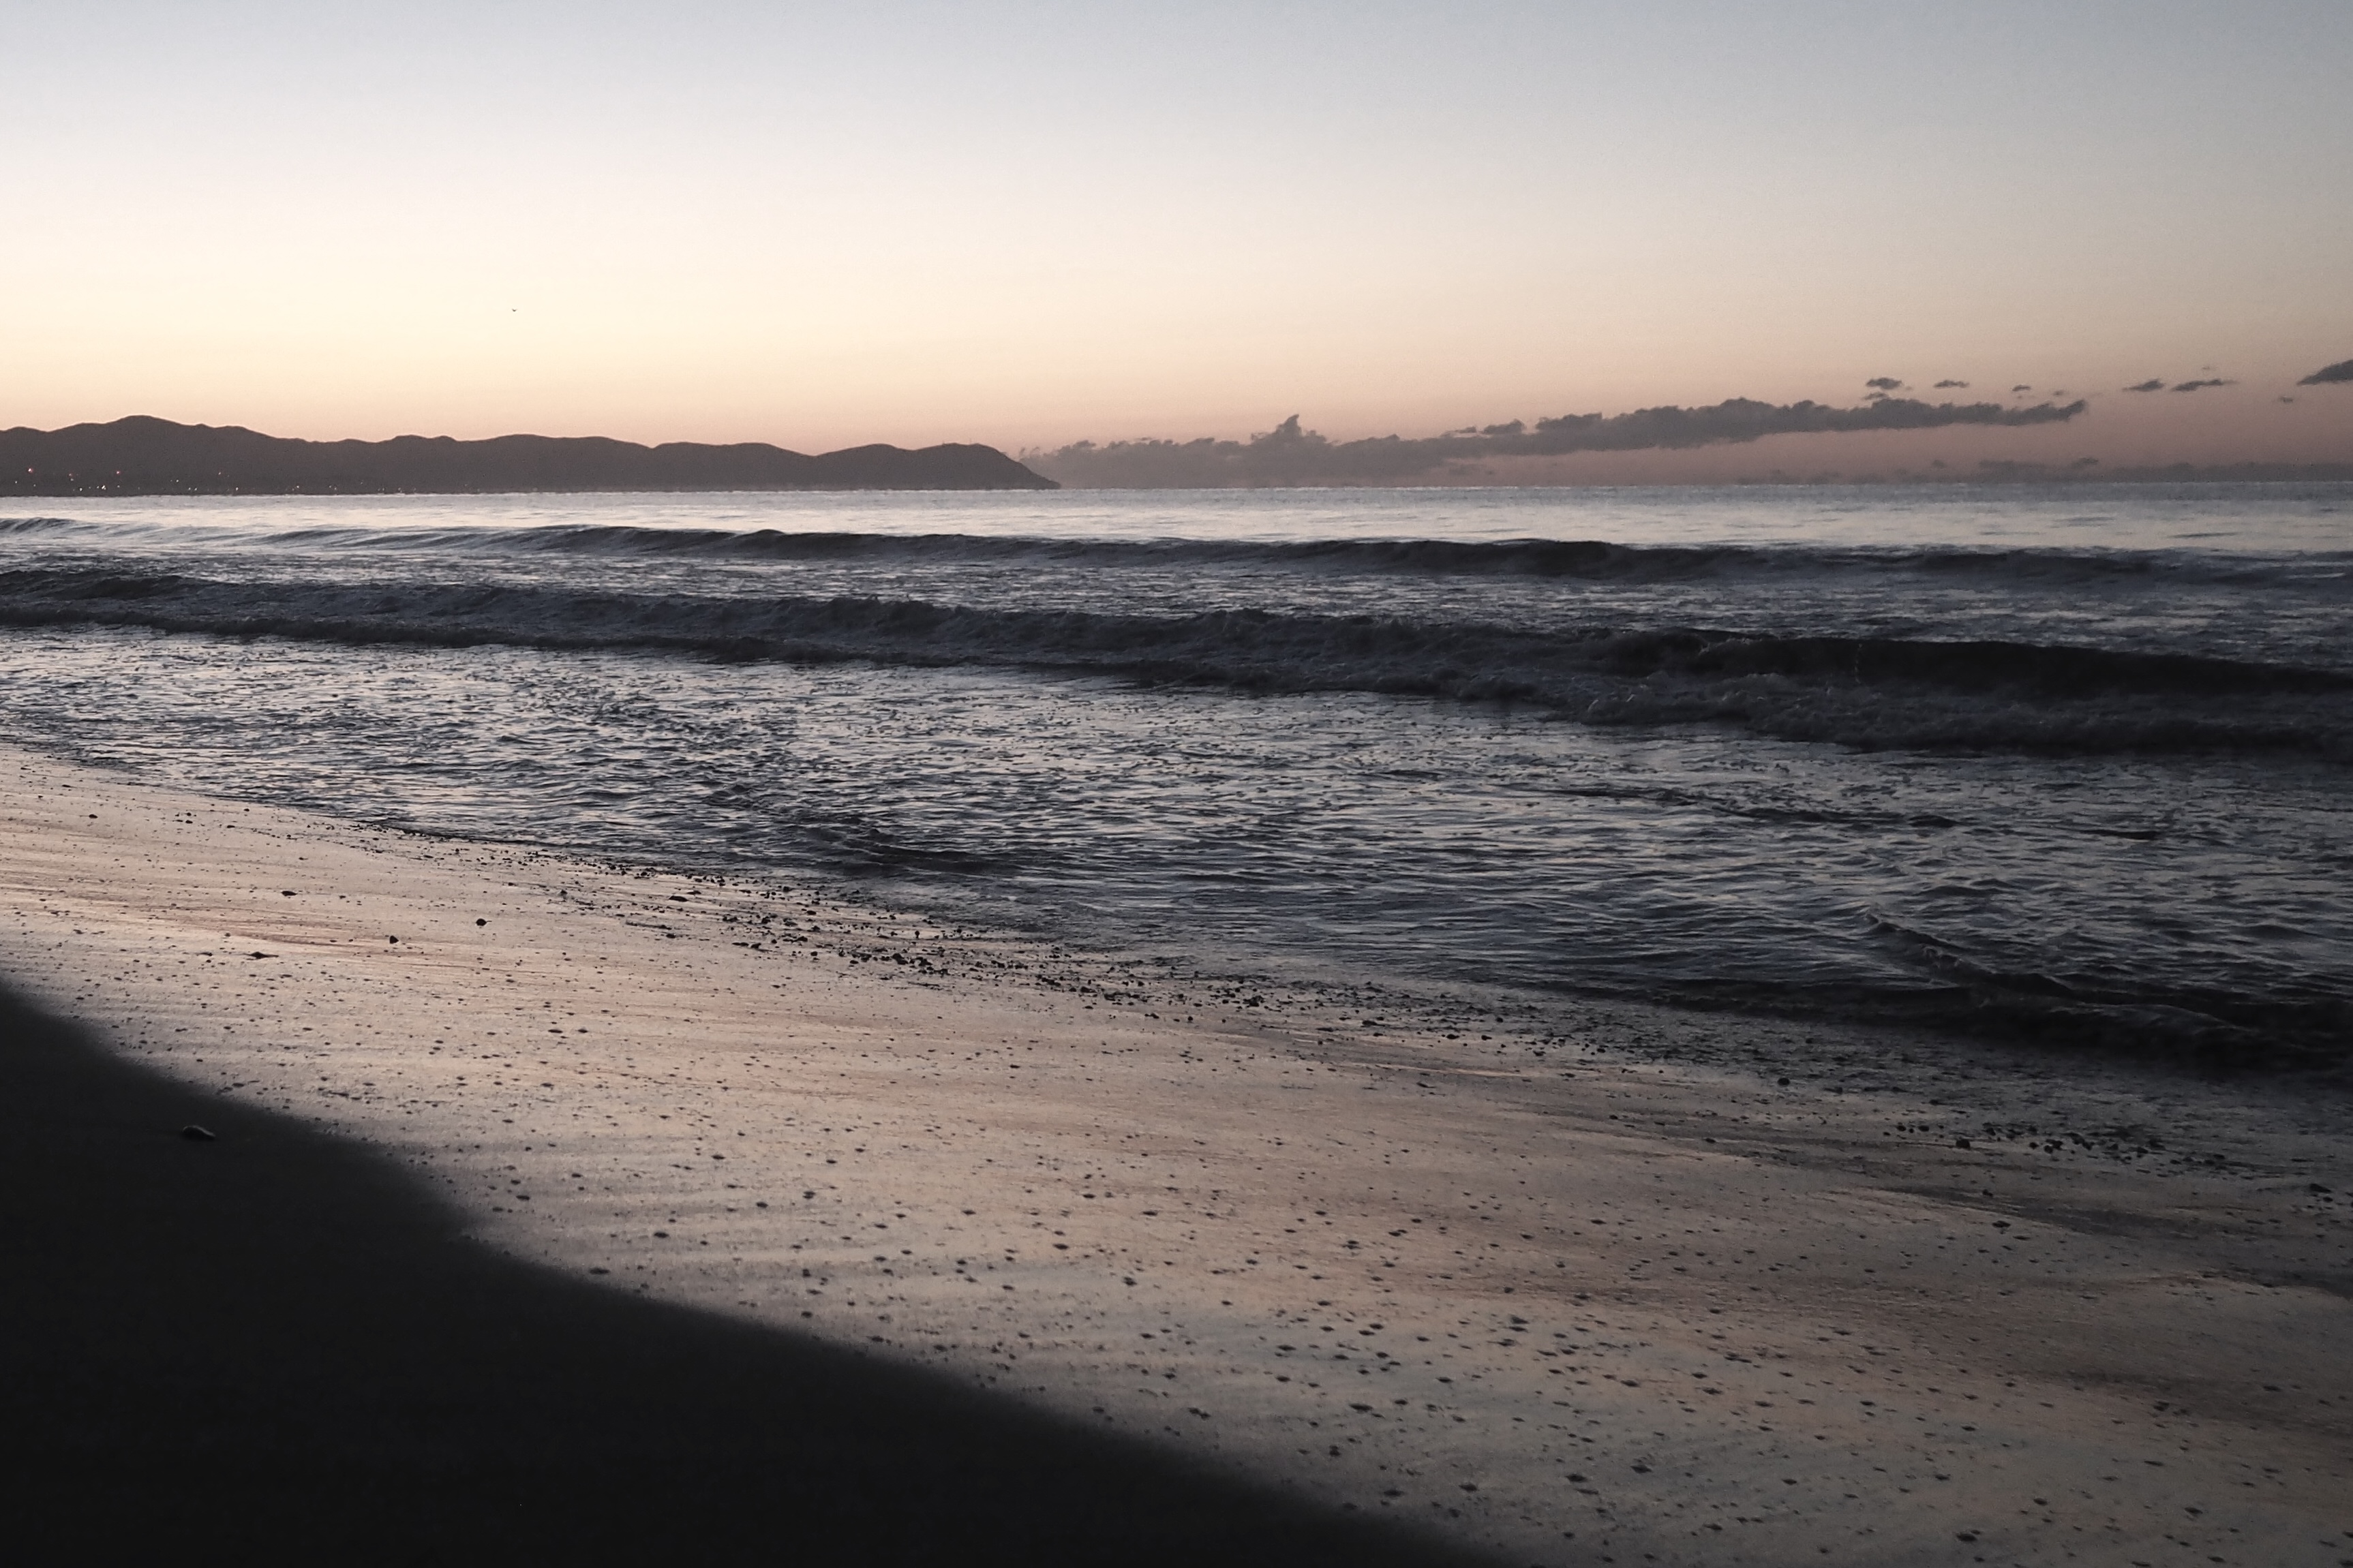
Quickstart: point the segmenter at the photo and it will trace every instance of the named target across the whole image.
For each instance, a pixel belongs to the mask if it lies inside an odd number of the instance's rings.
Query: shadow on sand
[[[0,994],[0,1500],[15,1561],[93,1559],[138,1546],[203,1559],[234,1552],[269,1560],[690,1559],[815,1563],[1422,1563],[1471,1561],[1409,1532],[1325,1512],[1174,1459],[1142,1444],[1058,1422],[954,1383],[791,1335],[628,1297],[512,1260],[462,1238],[455,1215],[384,1159],[280,1117],[204,1094],[106,1055],[71,1027]],[[191,1121],[220,1134],[208,1144],[176,1136]]]

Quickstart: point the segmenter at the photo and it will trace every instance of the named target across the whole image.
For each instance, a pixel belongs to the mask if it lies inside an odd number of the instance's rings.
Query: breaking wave
[[[1119,568],[1219,567],[1387,575],[1492,576],[1622,583],[1857,574],[1916,576],[1936,580],[1982,579],[1988,586],[2120,581],[2253,586],[2275,582],[2308,588],[2336,585],[2353,602],[2353,550],[2299,552],[2290,559],[2234,551],[1784,545],[1780,544],[1631,545],[1596,540],[1314,539],[1310,540],[1050,538],[964,533],[910,533],[571,524],[501,527],[407,527],[327,526],[234,529],[30,517],[0,520],[0,535],[184,541],[256,547],[546,558],[552,556],[681,558],[787,563],[1039,563]]]
[[[2228,658],[2010,641],[1613,626],[1541,631],[1496,626],[1242,609],[1160,616],[1046,609],[996,609],[882,596],[736,596],[617,593],[501,584],[338,584],[241,581],[132,570],[52,568],[0,572],[0,625],[100,626],[308,641],[657,651],[726,659],[987,667],[1271,692],[1357,692],[1529,704],[1590,724],[1728,722],[1781,738],[1862,747],[2087,753],[2259,749],[2353,759],[2353,674]]]

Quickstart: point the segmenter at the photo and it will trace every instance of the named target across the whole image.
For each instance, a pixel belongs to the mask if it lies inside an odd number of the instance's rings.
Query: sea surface
[[[1968,1031],[2258,1062],[2343,1056],[2353,1021],[2353,485],[1954,487],[117,499],[24,503],[0,527],[0,738],[223,795],[693,871],[826,879],[881,902],[1109,952],[1784,1014],[1901,1017]]]

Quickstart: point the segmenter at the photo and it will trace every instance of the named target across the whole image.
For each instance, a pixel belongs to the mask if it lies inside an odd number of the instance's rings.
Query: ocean
[[[2342,1059],[2353,1019],[2353,485],[2069,486],[85,499],[24,504],[0,522],[0,740],[212,794],[698,874],[811,882],[921,918],[1226,973],[1381,977],[1402,984],[1905,1024],[2232,1065]]]

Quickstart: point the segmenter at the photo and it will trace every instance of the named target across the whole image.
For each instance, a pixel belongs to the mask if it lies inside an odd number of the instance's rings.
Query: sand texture
[[[1101,1562],[1120,1550],[1362,1562],[1470,1552],[1509,1563],[2339,1563],[2353,1561],[2353,1143],[2340,1091],[2271,1081],[2225,1083],[1869,1033],[1310,984],[1248,986],[948,930],[801,887],[653,875],[175,794],[21,753],[0,754],[0,958],[23,996],[96,1045],[16,1012],[5,1059],[18,1159],[6,1200],[52,1296],[16,1273],[11,1354],[47,1365],[71,1441],[41,1447],[58,1497],[114,1461],[227,1482],[246,1453],[326,1453],[420,1531],[473,1507],[446,1476],[488,1474],[392,1392],[427,1374],[304,1348],[252,1391],[280,1320],[357,1317],[383,1355],[459,1369],[496,1417],[568,1434],[516,1483],[508,1525],[654,1475],[732,1530],[800,1517],[844,1560],[978,1553]],[[223,1336],[174,1335],[185,1291],[230,1256],[254,1306]],[[228,1238],[182,1256],[160,1280],[124,1258],[125,1237],[203,1233]],[[285,1280],[225,1209],[268,1216]],[[565,1357],[613,1370],[608,1403],[586,1396]],[[722,1482],[786,1442],[760,1484]],[[160,1426],[135,1417],[136,1394],[177,1413]]]

